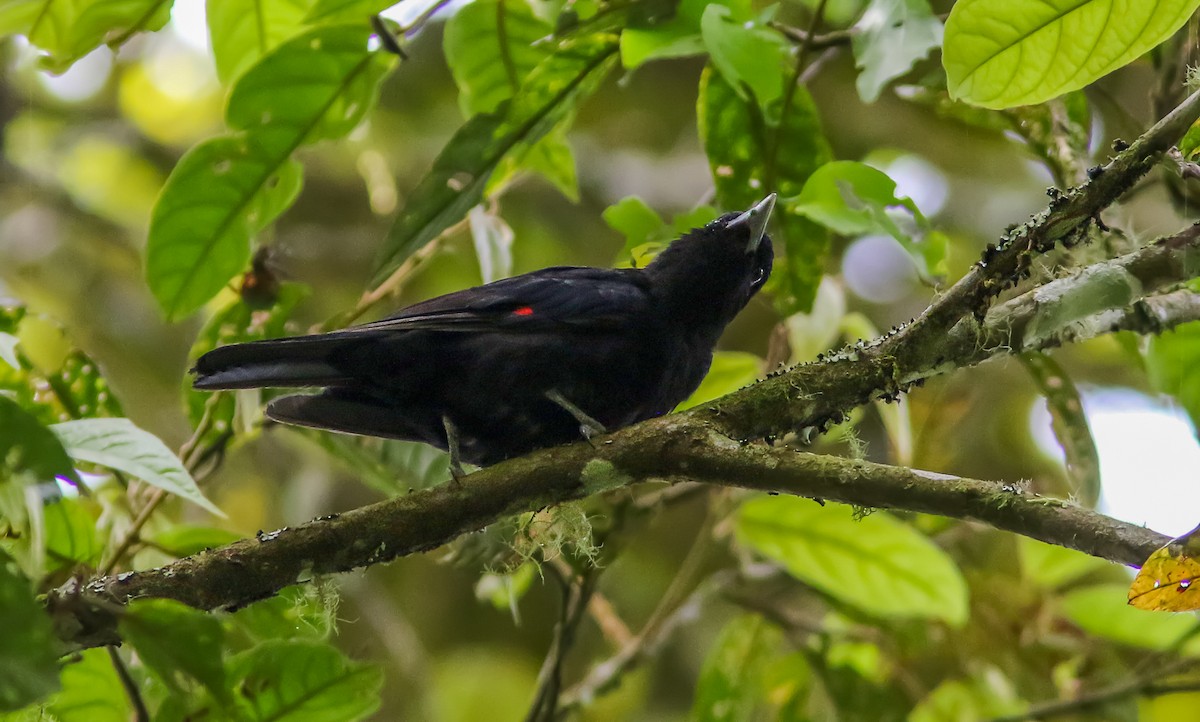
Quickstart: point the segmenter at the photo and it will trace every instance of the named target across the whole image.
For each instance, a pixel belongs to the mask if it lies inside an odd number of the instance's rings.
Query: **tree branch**
[[[1045,348],[1123,328],[1152,333],[1200,317],[1200,299],[1189,291],[1158,292],[1195,275],[1198,230],[1194,227],[1137,252],[1085,268],[987,311],[997,294],[1028,271],[1032,255],[1070,241],[1150,167],[1153,157],[1167,148],[1200,114],[1200,94],[1195,94],[1080,187],[1059,196],[1031,222],[1013,232],[913,323],[883,338],[818,363],[796,367],[721,400],[684,413],[653,419],[588,443],[546,449],[476,472],[465,483],[443,485],[188,557],[158,569],[101,577],[80,588],[75,581],[51,593],[47,601],[61,639],[74,648],[116,643],[117,606],[137,597],[169,597],[203,610],[235,609],[321,575],[372,565],[431,548],[507,516],[647,480],[694,481],[970,519],[1125,564],[1138,564],[1169,539],[1150,530],[1120,522],[1059,500],[1037,497],[1018,487],[860,461],[815,455],[741,441],[839,421],[846,411],[873,398],[893,398],[910,385],[1005,352]]]

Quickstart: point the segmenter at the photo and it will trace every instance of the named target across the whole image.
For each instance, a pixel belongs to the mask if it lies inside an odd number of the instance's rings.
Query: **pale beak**
[[[771,193],[757,204],[727,223],[726,229],[732,229],[740,225],[746,226],[749,231],[749,240],[746,247],[746,253],[751,254],[755,252],[760,244],[777,197],[777,193]]]

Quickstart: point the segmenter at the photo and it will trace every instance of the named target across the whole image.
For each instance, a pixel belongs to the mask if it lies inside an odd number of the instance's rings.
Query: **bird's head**
[[[725,214],[701,228],[694,229],[672,243],[645,269],[660,290],[660,299],[674,307],[674,315],[689,324],[712,326],[718,334],[764,285],[771,272],[774,254],[771,240],[765,231],[777,194],[772,193],[746,211]]]

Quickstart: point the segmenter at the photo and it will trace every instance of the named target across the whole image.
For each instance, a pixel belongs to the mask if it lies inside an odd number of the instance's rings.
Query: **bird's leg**
[[[593,436],[607,433],[605,426],[585,412],[566,398],[556,388],[545,392],[546,397],[571,415],[580,425],[580,431],[584,438],[590,442]]]
[[[466,474],[461,462],[459,444],[459,437],[457,428],[448,416],[443,415],[442,420],[447,440],[447,446],[450,458],[449,465],[449,471],[454,481],[458,483]]]

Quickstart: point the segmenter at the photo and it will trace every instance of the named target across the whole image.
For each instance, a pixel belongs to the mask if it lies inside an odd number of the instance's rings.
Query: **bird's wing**
[[[423,329],[454,331],[492,330],[531,331],[568,326],[581,329],[604,330],[621,327],[646,309],[649,303],[648,285],[640,272],[627,269],[606,269],[583,267],[552,267],[434,298],[411,306],[386,319],[353,327],[345,332],[397,331]]]

